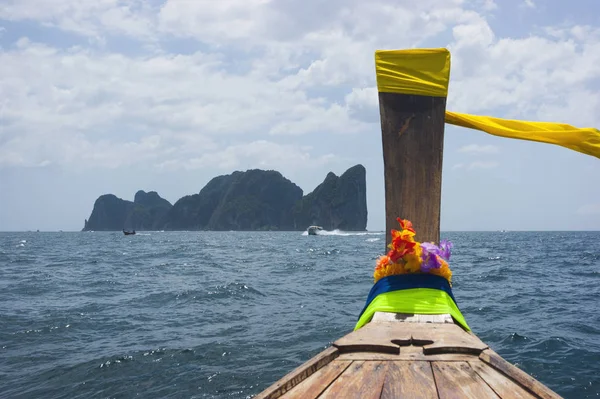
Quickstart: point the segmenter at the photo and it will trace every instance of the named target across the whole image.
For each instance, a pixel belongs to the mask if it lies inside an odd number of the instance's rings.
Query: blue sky
[[[358,162],[366,166],[370,230],[384,230],[383,162],[373,59],[374,50],[420,47],[447,47],[453,55],[448,110],[520,119],[563,122],[578,126],[600,127],[600,4],[596,1],[486,0],[360,1],[234,0],[156,1],[4,0],[0,6],[0,230],[80,230],[97,197],[108,192],[129,200],[137,190],[154,190],[170,201],[198,191],[214,176],[252,168],[277,169],[308,193],[331,171],[339,175]],[[600,160],[558,146],[506,139],[447,125],[445,135],[442,207],[442,230],[600,230]]]

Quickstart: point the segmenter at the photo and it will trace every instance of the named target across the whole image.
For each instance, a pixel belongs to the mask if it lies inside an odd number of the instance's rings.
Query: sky
[[[81,230],[97,197],[108,192],[131,201],[137,190],[154,191],[173,203],[184,195],[197,193],[212,177],[253,168],[277,170],[309,194],[331,170],[338,175],[359,162],[367,168],[368,230],[385,230],[383,160],[373,54],[377,49],[449,48],[452,60],[447,110],[507,118],[568,123],[580,127],[600,127],[600,3],[595,0],[418,0],[301,0],[1,0],[0,5],[0,231],[43,230]],[[482,132],[445,125],[441,230],[600,230],[600,159],[554,145],[495,137]]]

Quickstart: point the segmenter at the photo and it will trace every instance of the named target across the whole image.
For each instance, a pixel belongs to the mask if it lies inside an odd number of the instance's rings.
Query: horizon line
[[[600,229],[570,229],[564,230],[546,229],[542,230],[538,229],[531,230],[521,229],[505,229],[501,230],[497,229],[483,229],[479,230],[441,230],[440,233],[457,233],[480,232],[501,232],[505,233],[512,232],[600,232]],[[296,232],[303,232],[307,230],[136,230],[142,232],[255,232],[259,233]],[[63,230],[59,229],[57,230],[0,230],[0,233],[57,233],[61,232],[66,233],[85,233],[92,232],[107,233],[122,232],[122,230],[90,230],[86,231],[80,230]],[[358,233],[385,233],[385,230],[347,230],[335,229],[330,231],[353,232]]]

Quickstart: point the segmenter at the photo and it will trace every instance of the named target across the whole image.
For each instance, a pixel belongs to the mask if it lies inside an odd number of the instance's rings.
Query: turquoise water
[[[0,398],[132,398],[245,398],[254,395],[352,329],[371,286],[374,261],[384,250],[384,233],[341,234],[309,237],[297,232],[150,232],[127,237],[120,233],[0,233]],[[451,264],[454,274],[454,294],[463,313],[474,332],[501,355],[567,398],[592,398],[600,395],[600,232],[479,232],[442,234],[456,244]]]

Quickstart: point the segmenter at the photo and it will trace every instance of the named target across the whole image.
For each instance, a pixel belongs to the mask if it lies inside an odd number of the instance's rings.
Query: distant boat
[[[322,231],[323,229],[322,227],[318,226],[309,226],[307,230],[309,236],[310,235],[317,235],[318,233],[318,231]]]
[[[129,231],[123,230],[124,235],[134,235],[136,234],[135,230],[131,231]]]

